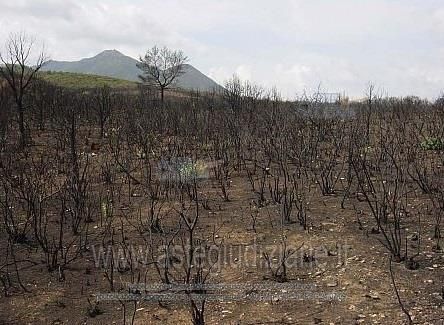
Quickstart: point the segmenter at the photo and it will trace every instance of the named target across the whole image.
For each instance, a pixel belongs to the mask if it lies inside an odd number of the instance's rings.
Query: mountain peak
[[[126,56],[117,50],[113,49],[111,50],[105,50],[96,55],[96,57],[100,58],[101,57],[103,58],[108,57],[119,57]]]

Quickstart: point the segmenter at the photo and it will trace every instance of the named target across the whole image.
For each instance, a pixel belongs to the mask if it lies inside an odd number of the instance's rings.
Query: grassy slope
[[[62,72],[40,72],[40,76],[42,79],[55,84],[59,86],[70,88],[93,88],[102,86],[106,85],[112,88],[135,88],[138,84],[135,82],[129,81],[113,78],[94,75],[76,73]]]
[[[114,89],[127,90],[131,91],[137,89],[138,82],[129,81],[110,77],[86,74],[66,72],[40,71],[38,76],[42,79],[58,86],[74,89],[90,89],[100,87],[106,85]],[[171,89],[167,89],[165,93],[166,98],[189,96],[188,92],[181,89],[173,88]]]

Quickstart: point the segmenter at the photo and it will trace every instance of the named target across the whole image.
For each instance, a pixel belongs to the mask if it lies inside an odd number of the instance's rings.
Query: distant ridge
[[[71,62],[67,61],[58,61],[50,60],[43,66],[42,71],[68,72],[77,73],[90,74],[121,79],[131,81],[139,81],[138,75],[142,72],[135,66],[138,61],[131,57],[127,56],[116,50],[106,50],[93,57]],[[223,88],[213,80],[192,66],[187,63],[184,68],[184,74],[179,77],[174,85],[176,87],[188,90],[196,90],[205,91],[220,90]]]

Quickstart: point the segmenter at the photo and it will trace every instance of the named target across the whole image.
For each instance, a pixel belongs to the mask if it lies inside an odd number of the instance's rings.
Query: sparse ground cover
[[[0,277],[1,281],[0,320],[6,324],[40,323],[45,324],[183,324],[204,322],[210,324],[406,324],[410,318],[414,324],[441,324],[444,311],[444,261],[440,231],[443,208],[443,150],[426,139],[442,139],[443,107],[409,99],[392,101],[369,98],[368,102],[337,110],[354,110],[347,118],[321,113],[333,107],[310,101],[289,103],[273,96],[238,93],[228,85],[225,94],[195,94],[172,97],[162,104],[148,93],[119,93],[101,88],[85,93],[43,84],[36,84],[26,101],[33,104],[26,114],[29,139],[25,148],[20,148],[14,119],[4,119],[0,158],[0,193],[1,237]],[[154,293],[169,294],[146,302],[154,284],[172,287]],[[97,294],[112,294],[115,300],[97,302]],[[3,94],[2,108],[11,109],[8,95]],[[41,93],[46,93],[43,104],[38,100]],[[125,300],[123,294],[132,294],[133,300]],[[219,295],[232,295],[224,300]]]

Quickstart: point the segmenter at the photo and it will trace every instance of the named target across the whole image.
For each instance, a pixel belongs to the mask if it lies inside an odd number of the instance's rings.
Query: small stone
[[[381,299],[378,293],[370,292],[370,294],[366,294],[365,297],[370,298],[375,300],[379,300]]]

